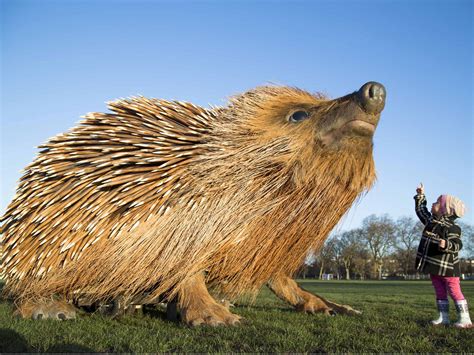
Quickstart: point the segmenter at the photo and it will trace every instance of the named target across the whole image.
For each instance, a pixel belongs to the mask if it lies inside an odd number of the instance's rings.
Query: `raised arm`
[[[426,206],[427,204],[426,198],[424,194],[424,189],[423,184],[420,184],[416,190],[417,194],[414,196],[415,202],[415,210],[417,215],[421,222],[425,225],[432,219],[432,215],[431,214],[428,210]]]

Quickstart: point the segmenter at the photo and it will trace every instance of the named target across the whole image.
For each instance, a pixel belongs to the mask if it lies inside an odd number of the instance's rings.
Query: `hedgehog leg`
[[[229,325],[237,325],[240,321],[241,317],[231,313],[225,306],[218,304],[209,293],[206,287],[203,274],[198,274],[185,282],[178,292],[178,307],[181,313],[181,319],[187,324],[191,326],[208,325],[212,326]]]
[[[24,302],[19,305],[17,309],[16,314],[23,318],[40,319],[46,319],[65,320],[72,319],[76,318],[76,309],[70,304],[66,300],[42,299],[44,300],[33,301],[33,300]]]
[[[166,311],[167,319],[171,321],[176,321],[178,320],[177,307],[177,303],[176,299],[172,299],[174,300],[169,301],[166,306]]]
[[[308,292],[299,287],[295,281],[289,277],[283,275],[279,275],[271,280],[268,285],[271,290],[281,299],[295,307],[297,311],[312,313],[323,313],[329,315],[342,314],[355,315],[362,313],[347,305],[342,305],[334,303],[314,294]]]
[[[117,296],[112,302],[112,307],[110,316],[113,318],[118,318],[122,316],[126,313],[127,304],[124,297],[122,296]]]

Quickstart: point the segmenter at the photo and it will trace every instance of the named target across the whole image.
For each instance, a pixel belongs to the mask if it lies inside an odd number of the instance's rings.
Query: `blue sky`
[[[448,0],[444,1],[166,1],[22,1],[2,0],[1,5],[1,214],[13,196],[20,170],[34,159],[37,145],[73,126],[84,113],[106,110],[104,102],[116,98],[140,94],[147,96],[188,101],[205,106],[209,104],[223,105],[229,96],[269,82],[290,85],[336,97],[356,90],[367,81],[379,81],[387,87],[388,99],[375,138],[375,156],[378,178],[376,186],[347,216],[340,226],[341,230],[357,227],[366,215],[387,213],[396,218],[405,215],[414,216],[412,197],[417,184],[424,181],[429,202],[442,193],[453,194],[464,200],[469,210],[463,221],[474,225],[473,170],[473,74],[472,70],[473,6],[471,1]]]

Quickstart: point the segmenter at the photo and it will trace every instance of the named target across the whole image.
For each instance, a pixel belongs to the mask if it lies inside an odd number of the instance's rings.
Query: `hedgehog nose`
[[[386,91],[383,85],[379,83],[375,82],[368,82],[361,87],[357,93],[360,104],[365,111],[370,114],[376,114],[380,113],[383,109],[385,105]]]

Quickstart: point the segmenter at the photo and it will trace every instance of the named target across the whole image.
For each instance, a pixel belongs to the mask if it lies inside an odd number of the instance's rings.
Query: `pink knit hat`
[[[442,195],[438,197],[440,204],[440,211],[441,215],[454,215],[458,217],[462,217],[465,213],[466,208],[464,204],[461,200],[456,197],[449,195]]]

